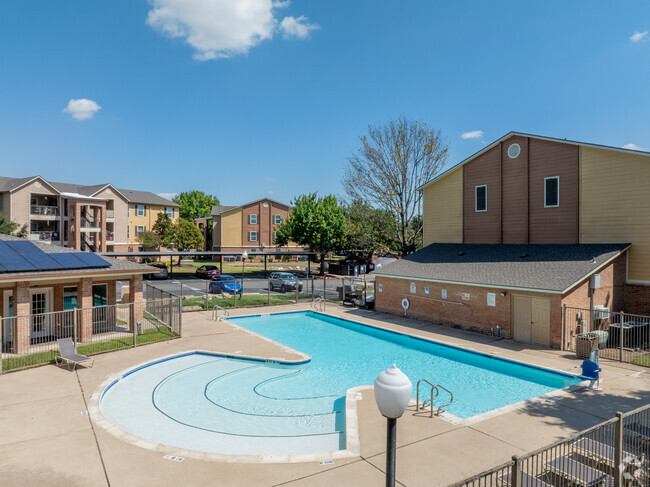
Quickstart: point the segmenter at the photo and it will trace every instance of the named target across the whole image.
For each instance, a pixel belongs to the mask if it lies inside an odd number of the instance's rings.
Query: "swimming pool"
[[[111,383],[102,394],[100,408],[106,418],[123,430],[151,442],[192,450],[239,455],[301,454],[342,450],[346,448],[346,391],[353,387],[372,384],[377,374],[394,363],[415,383],[421,378],[440,384],[453,392],[455,401],[445,410],[459,418],[468,418],[578,383],[581,379],[572,375],[531,366],[357,323],[314,312],[296,312],[233,318],[229,322],[311,356],[311,360],[289,365],[195,353],[186,354],[140,368]]]

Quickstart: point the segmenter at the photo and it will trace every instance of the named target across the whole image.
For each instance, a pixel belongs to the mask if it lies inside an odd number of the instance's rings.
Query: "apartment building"
[[[381,311],[449,324],[487,333],[497,333],[523,341],[563,348],[579,330],[563,329],[563,305],[585,308],[593,306],[632,313],[650,314],[650,208],[647,195],[647,182],[650,178],[650,153],[521,133],[511,132],[438,176],[420,189],[423,195],[424,248],[377,271],[376,308]]]
[[[12,220],[21,225],[26,224],[29,232],[28,239],[42,243],[67,247],[79,250],[101,252],[138,250],[139,245],[135,237],[141,231],[150,230],[159,212],[166,211],[177,222],[179,205],[149,192],[120,189],[110,184],[84,185],[48,181],[40,176],[23,178],[0,177],[0,210]]]
[[[280,248],[274,244],[276,229],[286,218],[291,211],[291,206],[265,198],[239,206],[216,206],[212,208],[212,250],[225,252],[262,251],[273,251],[280,252],[304,250],[302,247],[291,244]]]

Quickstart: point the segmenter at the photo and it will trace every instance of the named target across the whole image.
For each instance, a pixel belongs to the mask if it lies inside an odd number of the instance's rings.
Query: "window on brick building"
[[[282,223],[282,215],[278,214],[277,213],[274,217],[273,223],[278,225]]]
[[[249,232],[249,241],[252,242],[256,242],[258,239],[258,232],[254,231],[250,231],[252,232]]]

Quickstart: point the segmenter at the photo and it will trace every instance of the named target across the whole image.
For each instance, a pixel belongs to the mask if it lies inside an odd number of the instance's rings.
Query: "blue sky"
[[[26,0],[0,2],[0,175],[18,177],[39,174],[49,180],[93,184],[111,182],[119,187],[172,194],[196,188],[217,195],[223,204],[239,204],[266,196],[285,202],[307,191],[342,194],[340,182],[346,159],[357,149],[368,124],[379,124],[400,116],[420,119],[441,130],[450,147],[450,163],[455,163],[511,130],[617,146],[650,146],[650,1],[481,1],[295,0],[288,2],[261,0],[169,0]],[[462,138],[462,133],[479,132],[475,138]]]

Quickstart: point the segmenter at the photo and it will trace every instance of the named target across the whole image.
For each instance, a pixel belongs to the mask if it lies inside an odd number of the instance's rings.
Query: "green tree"
[[[347,218],[347,233],[345,241],[345,248],[349,250],[361,250],[366,258],[372,258],[373,254],[378,251],[385,251],[391,248],[392,240],[395,233],[396,222],[393,215],[385,210],[374,208],[370,205],[360,200],[356,200],[344,206],[344,210]]]
[[[27,224],[25,224],[21,227],[19,223],[11,221],[4,213],[0,212],[0,234],[4,234],[11,235],[23,238],[26,238],[28,234]]]
[[[171,219],[166,212],[160,212],[157,217],[156,221],[152,227],[152,231],[159,237],[162,244],[166,246],[172,244],[172,233],[173,223]]]
[[[153,232],[148,231],[144,231],[139,234],[135,239],[141,244],[145,251],[157,250],[161,244],[161,240],[160,236]]]
[[[212,206],[217,206],[221,203],[216,196],[204,193],[203,191],[193,190],[194,191],[183,192],[173,198],[173,202],[180,205],[180,217],[192,221],[197,218],[202,217],[209,217],[211,214],[211,210]]]
[[[418,188],[432,179],[447,162],[448,147],[441,137],[439,130],[432,129],[424,122],[401,118],[380,126],[368,125],[368,135],[360,136],[361,146],[358,152],[349,159],[342,182],[346,192],[352,200],[361,200],[377,208],[381,208],[393,214],[397,223],[392,238],[394,247],[403,255],[414,251],[422,234],[422,228],[411,224],[414,218],[421,214],[421,201],[422,195]]]
[[[180,219],[178,223],[173,226],[171,232],[171,241],[180,252],[186,249],[198,249],[203,250],[203,236],[200,230],[195,226],[193,222],[184,219]]]
[[[340,249],[343,245],[346,233],[346,221],[345,214],[334,195],[329,195],[321,198],[315,193],[299,196],[292,201],[294,208],[291,213],[286,219],[276,230],[275,244],[280,246],[287,245],[290,241],[302,246],[308,247],[310,251],[321,253],[321,275],[324,274],[324,262],[326,253]]]

